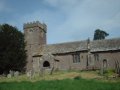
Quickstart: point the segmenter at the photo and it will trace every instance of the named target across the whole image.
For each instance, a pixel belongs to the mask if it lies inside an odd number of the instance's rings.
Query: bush
[[[74,80],[80,80],[82,78],[80,76],[76,76],[75,78],[74,76]]]
[[[104,74],[110,75],[112,75],[116,72],[115,71],[114,69],[108,69],[110,70],[106,70],[105,69]]]

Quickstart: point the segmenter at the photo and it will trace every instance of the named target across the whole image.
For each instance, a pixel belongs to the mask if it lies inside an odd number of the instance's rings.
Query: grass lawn
[[[0,90],[120,90],[120,84],[119,82],[115,83],[104,82],[100,82],[92,80],[78,79],[79,80],[70,79],[66,79],[64,80],[58,80],[44,81],[30,82],[24,81],[26,82],[1,82],[0,85]]]
[[[51,75],[46,75],[42,77],[37,77],[37,76],[31,79],[27,78],[25,75],[17,77],[9,78],[5,78],[1,77],[0,80],[0,90],[120,90],[120,81],[112,82],[110,81],[96,80],[96,78],[102,78],[95,73],[97,72],[58,72]],[[75,78],[76,77],[78,78]]]

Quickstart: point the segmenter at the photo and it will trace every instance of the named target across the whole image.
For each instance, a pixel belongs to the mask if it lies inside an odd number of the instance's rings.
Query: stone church
[[[95,69],[99,69],[102,67],[108,69],[115,69],[117,65],[118,68],[120,64],[120,38],[109,39],[103,40],[97,40],[93,41],[87,40],[70,42],[54,44],[47,44],[46,36],[47,32],[47,28],[46,24],[42,23],[38,22],[40,21],[35,21],[37,22],[25,23],[23,27],[24,29],[24,31],[26,44],[27,56],[27,63],[26,67],[27,71],[32,70],[35,72],[39,72],[42,68],[47,69],[49,68],[50,69],[54,68],[56,70],[84,70]]]

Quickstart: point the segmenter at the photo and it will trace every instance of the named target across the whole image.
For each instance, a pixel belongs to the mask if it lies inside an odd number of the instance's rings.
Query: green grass
[[[67,72],[61,71],[63,72],[58,71],[60,72],[55,72],[51,75],[47,74],[45,74],[41,76],[42,75],[35,74],[34,77],[31,78],[31,79],[24,74],[17,77],[10,77],[12,78],[2,77],[1,75],[0,79],[0,82],[18,82],[27,81],[34,82],[44,80],[58,80],[67,79],[71,79],[75,77],[80,75],[80,73],[74,72]]]
[[[68,72],[54,72],[53,75],[50,75],[46,74],[42,76],[37,75],[33,78],[31,79],[29,78],[25,75],[21,75],[17,77],[8,78],[6,77],[0,77],[0,90],[120,90],[120,79],[118,78],[114,79],[116,78],[105,79],[104,76],[99,76],[96,71],[92,72],[94,71],[89,71],[85,72],[87,71],[79,72],[74,71],[70,71]]]
[[[120,90],[120,82],[112,83],[107,82],[103,82],[92,80],[88,80],[79,78],[77,79],[69,79],[59,80],[55,80],[45,81],[45,80],[34,82],[29,82],[25,81],[24,83],[24,81],[20,82],[1,82],[0,85],[0,90]]]

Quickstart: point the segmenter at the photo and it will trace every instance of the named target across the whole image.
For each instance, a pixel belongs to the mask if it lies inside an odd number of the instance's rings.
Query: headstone
[[[14,76],[14,71],[10,70],[9,73],[11,76],[11,77]]]
[[[12,77],[10,73],[9,75],[8,73],[7,78],[11,78]]]
[[[34,75],[34,74],[33,70],[31,70],[27,72],[27,77],[29,77],[31,79]]]
[[[30,77],[30,71],[27,72],[27,77]]]
[[[15,77],[18,77],[19,76],[19,72],[17,71],[15,71],[14,74]]]
[[[40,76],[44,76],[45,70],[45,68],[41,67],[40,70],[39,76],[40,74]]]

